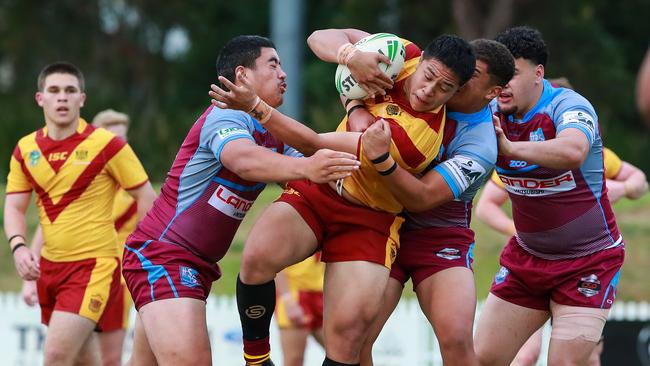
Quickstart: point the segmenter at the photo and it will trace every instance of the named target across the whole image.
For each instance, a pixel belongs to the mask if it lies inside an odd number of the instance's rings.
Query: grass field
[[[650,194],[646,194],[640,201],[621,201],[614,206],[620,228],[626,241],[626,257],[620,281],[618,297],[625,300],[650,301],[650,284],[646,271],[650,264]],[[223,277],[213,285],[213,294],[234,294],[236,276],[238,271],[241,253],[246,235],[253,223],[266,206],[280,194],[280,188],[272,185],[262,193],[242,224],[228,254],[220,261]],[[475,260],[474,264],[478,295],[481,299],[487,295],[492,278],[498,269],[498,255],[507,238],[490,230],[478,220],[474,220],[473,227],[476,232]],[[20,282],[14,268],[9,247],[6,243],[0,246],[0,291],[19,291]],[[36,210],[30,207],[29,216],[30,231],[36,224]],[[408,286],[407,296],[411,296],[410,285]]]

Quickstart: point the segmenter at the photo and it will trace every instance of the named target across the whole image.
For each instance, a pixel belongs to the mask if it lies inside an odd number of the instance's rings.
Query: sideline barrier
[[[437,366],[442,364],[437,342],[428,322],[421,312],[416,299],[403,299],[381,334],[375,346],[374,357],[376,366],[395,366],[408,365]],[[0,293],[0,354],[3,354],[1,365],[29,366],[42,365],[42,349],[46,328],[40,324],[40,312],[38,307],[27,307],[17,293]],[[603,365],[633,365],[650,366],[650,303],[616,302],[610,314],[610,319],[605,329],[605,350],[602,357]],[[214,365],[219,366],[243,365],[241,335],[236,305],[234,297],[220,297],[210,296],[207,306],[207,319],[213,354]],[[324,357],[324,351],[310,338],[304,365],[320,365]],[[282,365],[282,358],[277,327],[274,322],[271,331],[273,359],[276,364]],[[124,362],[131,352],[132,332],[135,312],[133,309],[124,352]],[[544,332],[544,342],[542,346],[542,355],[546,354],[550,329],[547,323]],[[541,359],[538,365],[545,365],[545,356]],[[475,314],[480,312],[480,303]]]

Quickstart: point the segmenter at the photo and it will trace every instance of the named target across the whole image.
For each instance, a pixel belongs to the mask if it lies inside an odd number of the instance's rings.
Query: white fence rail
[[[375,346],[374,357],[376,366],[420,365],[425,366],[442,365],[437,342],[429,324],[421,312],[417,300],[402,300],[395,312],[386,325]],[[40,323],[40,312],[38,307],[31,308],[25,305],[18,294],[10,293],[0,293],[0,353],[2,357],[1,365],[29,366],[42,364],[42,348],[46,329]],[[240,327],[234,297],[213,297],[209,299],[207,307],[207,318],[213,353],[214,366],[242,365],[242,348]],[[650,306],[647,302],[633,303],[616,302],[612,310],[609,320],[624,321],[650,321]],[[305,365],[321,365],[324,355],[322,349],[311,339],[306,354]],[[277,329],[274,324],[271,332],[273,356],[277,365],[282,365],[282,360]],[[129,357],[132,333],[130,331],[124,349],[124,361]],[[544,333],[545,340],[542,351],[545,355],[549,333],[548,325]],[[479,305],[476,316],[481,310]],[[134,315],[130,319],[133,324]],[[541,360],[540,365],[545,361]]]

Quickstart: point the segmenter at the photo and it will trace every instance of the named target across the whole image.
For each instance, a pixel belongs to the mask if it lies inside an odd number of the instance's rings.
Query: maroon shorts
[[[310,227],[317,238],[322,254],[321,261],[326,262],[367,261],[383,265],[389,268],[394,260],[399,243],[399,229],[404,219],[389,213],[375,210],[348,202],[327,185],[316,184],[305,180],[291,182],[277,201],[290,204],[300,215]]]
[[[292,294],[292,295],[302,309],[305,316],[305,322],[302,328],[312,331],[322,328],[323,320],[323,291],[312,291],[300,290]],[[280,298],[278,298],[275,313],[279,328],[290,328],[292,325],[287,314],[284,301]]]
[[[41,275],[37,282],[37,287],[42,323],[48,326],[53,311],[60,311],[74,313],[91,320],[96,323],[96,331],[109,331],[121,329],[123,312],[122,313],[123,289],[120,277],[120,265],[118,257],[100,257],[68,262],[53,262],[44,258],[40,260]]]
[[[221,275],[218,264],[208,262],[198,257],[183,247],[167,242],[152,240],[143,241],[135,240],[127,240],[125,247],[123,261],[123,275],[137,310],[147,303],[164,299],[185,297],[199,299],[205,301],[210,293],[212,282],[218,279]]]
[[[508,242],[501,255],[500,260],[501,268],[495,277],[491,289],[491,293],[504,300],[524,307],[542,310],[549,310],[550,300],[563,305],[607,309],[611,307],[616,295],[616,289],[625,254],[624,245],[607,249],[579,258],[556,260],[548,260],[533,256],[518,245],[514,237]]]
[[[472,229],[450,228],[430,228],[428,229],[401,231],[401,245],[389,276],[399,281],[403,286],[411,277],[413,284],[413,289],[417,288],[420,282],[437,273],[448,268],[461,267],[472,269],[473,257],[473,233]]]

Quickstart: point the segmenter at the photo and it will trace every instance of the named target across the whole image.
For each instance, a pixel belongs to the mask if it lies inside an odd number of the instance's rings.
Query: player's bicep
[[[31,200],[31,193],[22,192],[20,193],[10,193],[5,196],[5,215],[10,214],[10,212],[14,212],[25,213],[28,207]]]
[[[221,164],[233,172],[237,172],[245,168],[251,161],[251,159],[262,158],[266,154],[274,154],[274,152],[258,145],[251,139],[240,137],[241,138],[231,139],[227,141],[221,146],[217,157]]]

